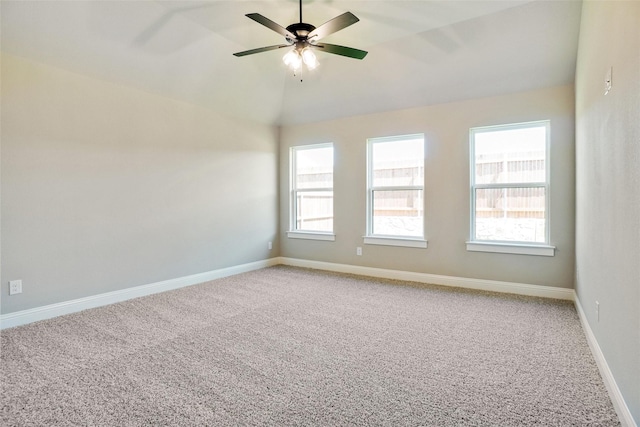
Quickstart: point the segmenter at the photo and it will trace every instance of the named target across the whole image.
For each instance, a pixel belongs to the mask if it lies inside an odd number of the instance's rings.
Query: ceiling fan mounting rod
[[[299,17],[300,23],[304,22],[302,20],[302,0],[299,0]]]

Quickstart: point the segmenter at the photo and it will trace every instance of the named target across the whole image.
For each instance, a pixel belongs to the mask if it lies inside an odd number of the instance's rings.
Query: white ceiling
[[[574,80],[581,7],[580,0],[491,1],[381,1],[303,0],[303,21],[317,26],[347,11],[361,18],[359,22],[328,37],[322,41],[368,50],[368,56],[362,61],[319,52],[320,68],[295,77],[282,64],[283,49],[238,58],[231,55],[235,52],[284,42],[281,36],[244,16],[255,11],[286,27],[298,20],[298,0],[228,1],[13,1],[1,0],[1,51],[54,66],[203,106],[226,114],[274,124],[294,124],[514,92],[570,83]]]

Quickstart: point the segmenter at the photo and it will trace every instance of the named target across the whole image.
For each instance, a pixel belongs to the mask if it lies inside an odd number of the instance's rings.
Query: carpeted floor
[[[0,375],[1,426],[165,426],[294,426],[617,426],[619,422],[591,354],[573,304],[568,302],[413,284],[279,266],[2,331]]]

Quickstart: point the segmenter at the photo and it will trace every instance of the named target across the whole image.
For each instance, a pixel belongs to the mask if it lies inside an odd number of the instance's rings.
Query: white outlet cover
[[[22,281],[20,280],[9,281],[9,295],[13,295],[17,294],[22,293]]]

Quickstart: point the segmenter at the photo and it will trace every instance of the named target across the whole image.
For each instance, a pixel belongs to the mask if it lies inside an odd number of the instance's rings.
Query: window
[[[399,137],[376,138],[368,139],[368,183],[367,206],[367,235],[364,243],[398,246],[426,247],[424,236],[424,135],[408,135]]]
[[[333,231],[333,165],[334,153],[332,144],[315,145],[295,147],[291,148],[290,156],[291,162],[291,226],[287,237],[296,238],[304,238],[320,240],[334,240]]]
[[[475,128],[470,130],[471,175],[471,241],[467,243],[467,250],[515,253],[552,256],[554,248],[549,246],[549,223],[548,218],[549,196],[549,162],[548,155],[550,130],[548,121]]]

